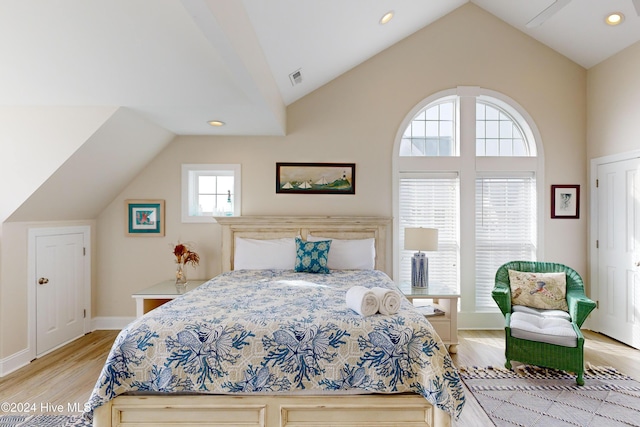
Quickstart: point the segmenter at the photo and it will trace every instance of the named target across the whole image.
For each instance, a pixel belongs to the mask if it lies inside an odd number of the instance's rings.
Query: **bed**
[[[443,344],[429,323],[403,298],[397,316],[360,316],[344,304],[346,290],[355,285],[396,288],[388,276],[387,237],[389,218],[371,217],[232,217],[219,219],[222,233],[223,273],[197,289],[154,310],[129,325],[119,334],[88,403],[94,426],[291,426],[447,426],[461,411],[465,401],[461,380]],[[330,274],[295,272],[280,265],[270,265],[265,259],[281,260],[280,246],[298,237],[303,241],[332,239],[332,245],[341,256],[330,261],[334,264],[345,261],[366,263],[371,258],[370,264],[358,270],[331,270]],[[360,256],[362,243],[367,256]],[[258,265],[261,269],[246,269]]]

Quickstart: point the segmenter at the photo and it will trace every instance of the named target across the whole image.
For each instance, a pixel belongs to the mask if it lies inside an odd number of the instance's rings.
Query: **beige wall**
[[[179,239],[197,242],[202,256],[201,265],[193,276],[208,277],[220,272],[220,230],[216,224],[180,224],[180,164],[185,163],[242,163],[242,214],[348,214],[391,215],[391,160],[395,135],[401,122],[414,105],[433,93],[461,85],[479,86],[504,93],[520,103],[536,121],[544,143],[547,191],[544,202],[548,204],[550,184],[586,184],[586,106],[586,71],[582,68],[471,4],[461,8],[288,107],[288,134],[284,137],[179,137],[147,167],[98,219],[98,287],[95,310],[96,316],[133,316],[135,306],[129,295],[136,290],[172,276],[173,268],[169,243]],[[356,196],[313,196],[275,194],[275,163],[279,161],[324,162],[355,162],[357,169]],[[546,259],[566,262],[583,273],[586,269],[586,224],[584,216],[579,220],[550,220],[547,207],[545,218]],[[163,238],[124,238],[124,202],[125,198],[161,198],[167,201],[167,236]]]
[[[170,244],[179,240],[196,242],[202,263],[196,271],[189,271],[191,278],[210,277],[220,272],[220,230],[217,224],[183,224],[180,220],[180,167],[182,163],[240,163],[242,167],[243,214],[358,214],[391,216],[391,163],[394,139],[402,120],[415,105],[433,93],[458,86],[478,86],[500,92],[512,98],[528,111],[540,131],[545,155],[545,260],[569,263],[582,274],[586,272],[586,246],[587,236],[585,214],[578,220],[549,220],[549,184],[586,184],[586,70],[475,6],[469,3],[291,105],[287,109],[288,133],[282,137],[178,137],[163,151],[101,212],[96,221],[93,297],[93,316],[130,318],[136,313],[131,293],[174,275]],[[334,195],[314,196],[275,194],[275,164],[279,161],[322,162],[356,162],[357,179],[355,196]],[[166,237],[125,237],[124,201],[129,198],[166,199]],[[0,358],[20,350],[22,340],[15,338],[26,332],[26,324],[19,319],[11,328],[10,338],[3,337]],[[26,237],[11,233],[8,239],[3,237],[3,259],[7,249]],[[27,293],[24,289],[10,295],[22,304]],[[26,281],[26,272],[13,274],[10,280]],[[587,206],[583,197],[581,212]]]
[[[636,43],[614,56],[590,69],[588,73],[588,128],[588,139],[587,160],[640,149],[640,72],[640,43]]]
[[[638,153],[640,148],[640,77],[640,43],[636,43],[608,59],[590,69],[587,74],[587,163],[600,164],[603,160],[594,160],[599,158],[633,152]],[[597,212],[592,211],[590,217],[590,231],[593,239],[597,238]],[[597,274],[597,251],[590,252],[591,272],[594,278]],[[594,282],[592,297],[597,296],[597,283]],[[586,191],[592,191],[591,184]],[[593,183],[595,176],[588,182]]]

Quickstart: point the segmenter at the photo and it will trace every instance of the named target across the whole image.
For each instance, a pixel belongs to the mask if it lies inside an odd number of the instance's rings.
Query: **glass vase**
[[[176,263],[176,279],[175,284],[176,288],[179,293],[183,293],[186,289],[187,281],[185,264],[181,263]]]

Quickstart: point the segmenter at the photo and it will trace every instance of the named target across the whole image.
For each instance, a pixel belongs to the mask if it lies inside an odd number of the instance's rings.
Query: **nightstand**
[[[458,338],[457,335],[457,326],[458,302],[460,295],[456,290],[437,284],[431,284],[426,288],[417,288],[413,287],[408,283],[402,283],[397,286],[407,298],[416,306],[433,305],[434,307],[444,311],[444,315],[425,315],[434,328],[451,354],[457,353]]]
[[[199,280],[188,280],[185,291],[179,292],[175,285],[175,280],[168,280],[160,282],[150,287],[132,294],[132,298],[136,299],[136,316],[140,317],[144,314],[179,296],[196,288],[206,282],[207,280],[197,279]]]

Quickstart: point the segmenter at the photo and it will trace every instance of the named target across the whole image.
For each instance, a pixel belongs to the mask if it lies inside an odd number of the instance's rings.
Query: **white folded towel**
[[[346,294],[346,302],[347,306],[361,315],[366,317],[378,313],[379,301],[375,294],[371,289],[361,286],[354,286],[349,289]]]
[[[399,311],[401,303],[401,298],[399,294],[395,291],[391,289],[379,287],[375,287],[371,289],[375,294],[378,299],[379,303],[379,312],[384,315],[391,315],[395,314]]]

